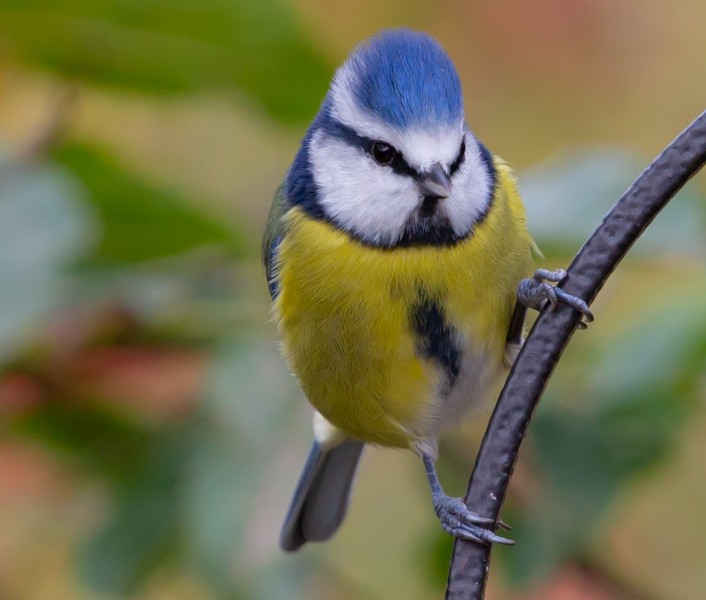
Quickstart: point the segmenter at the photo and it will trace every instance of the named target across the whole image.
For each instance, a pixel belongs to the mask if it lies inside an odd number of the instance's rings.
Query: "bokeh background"
[[[706,107],[706,4],[700,0],[542,0],[344,1],[222,0],[6,0],[0,2],[0,592],[2,600],[195,599],[421,599],[442,597],[451,543],[434,520],[422,467],[411,453],[370,449],[363,460],[348,520],[333,541],[285,557],[275,546],[279,527],[310,441],[310,410],[279,356],[259,259],[259,238],[271,198],[320,102],[331,74],[357,41],[384,27],[406,25],[432,32],[450,52],[463,80],[468,120],[481,140],[517,168],[532,230],[550,266],[565,265],[608,208],[656,153]],[[489,599],[558,599],[701,600],[706,588],[706,179],[701,174],[673,201],[615,274],[594,305],[597,321],[573,339],[531,427],[503,514],[519,544],[496,550]],[[449,436],[442,448],[441,473],[447,490],[462,494],[489,408],[475,422]]]

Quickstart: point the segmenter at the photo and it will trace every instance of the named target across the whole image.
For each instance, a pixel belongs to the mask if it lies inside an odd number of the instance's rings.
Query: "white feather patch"
[[[345,434],[331,423],[316,410],[313,417],[313,424],[314,438],[317,443],[324,448],[327,448],[335,446],[345,440]]]
[[[320,130],[311,137],[309,151],[314,179],[319,189],[319,201],[326,214],[335,222],[374,243],[387,244],[394,242],[402,233],[408,216],[418,205],[418,192],[412,179],[395,173],[391,169],[381,167],[362,151],[342,140],[326,135]]]
[[[395,173],[392,169],[379,165],[361,150],[320,130],[311,137],[308,150],[314,177],[319,193],[319,201],[326,215],[341,227],[351,231],[373,244],[392,245],[403,236],[405,226],[413,212],[419,208],[423,200],[412,177]],[[452,178],[452,191],[449,197],[441,201],[441,206],[457,236],[464,236],[486,209],[490,196],[490,177],[483,162],[477,142],[470,132],[466,132],[466,150],[464,162]],[[440,161],[448,167],[456,158],[462,138],[456,138],[453,152],[432,154],[433,146],[428,146],[430,165]],[[415,134],[404,134],[404,138],[409,146],[422,140]],[[420,164],[412,163],[412,168],[420,168]],[[354,128],[360,133],[365,134],[358,126]]]

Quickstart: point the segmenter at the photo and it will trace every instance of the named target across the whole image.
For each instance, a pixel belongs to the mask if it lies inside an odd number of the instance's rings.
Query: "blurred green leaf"
[[[557,506],[553,503],[536,508],[523,507],[519,510],[513,510],[511,506],[503,512],[503,517],[512,524],[512,537],[519,542],[508,551],[499,550],[505,574],[504,578],[510,585],[518,587],[543,580],[558,566],[571,560],[572,554],[563,548],[562,530],[554,524],[557,517]],[[567,521],[565,516],[562,520]]]
[[[0,8],[0,39],[5,54],[17,60],[55,71],[67,78],[145,92],[175,93],[220,90],[240,92],[262,103],[272,115],[286,121],[310,119],[326,88],[330,69],[297,25],[291,7],[280,0],[130,0],[25,0],[3,2]]]
[[[94,222],[90,213],[81,202],[85,195],[79,183],[62,169],[40,165],[23,165],[12,163],[0,156],[0,362],[10,354],[26,333],[36,327],[39,319],[60,302],[64,274],[68,266],[89,249],[94,233]]]
[[[117,507],[114,515],[105,528],[86,544],[82,550],[81,570],[88,583],[100,590],[115,594],[126,594],[134,592],[150,570],[167,557],[174,553],[177,547],[179,506],[178,497],[178,488],[186,455],[189,449],[190,436],[184,430],[166,432],[154,438],[151,450],[147,452],[138,475],[120,490],[117,497]]]
[[[219,597],[233,597],[234,590],[248,589],[247,598],[270,598],[274,590],[288,589],[292,598],[307,597],[305,592],[296,592],[292,586],[304,588],[306,577],[294,585],[293,569],[271,568],[270,562],[259,570],[237,568],[250,554],[246,533],[252,525],[253,512],[261,509],[266,500],[258,496],[281,435],[283,416],[291,407],[285,401],[292,391],[292,383],[274,347],[265,344],[231,340],[219,348],[214,366],[211,389],[200,418],[192,420],[186,427],[168,429],[152,437],[137,456],[115,454],[134,466],[129,479],[122,479],[117,487],[115,512],[105,527],[82,550],[81,567],[87,581],[98,589],[115,594],[133,593],[149,573],[169,559],[188,562]]]
[[[519,186],[526,208],[529,228],[542,250],[558,249],[575,252],[599,224],[605,215],[644,168],[644,161],[620,149],[582,150],[575,149],[545,163],[523,172],[519,178]],[[658,217],[655,225],[648,230],[634,248],[640,252],[704,252],[706,248],[703,232],[706,227],[706,213],[704,209],[703,194],[693,185],[687,185]]]
[[[703,301],[703,287],[683,294],[677,288],[668,296],[666,305],[657,307],[642,315],[617,336],[612,336],[601,343],[591,377],[591,384],[596,390],[592,404],[595,410],[605,413],[612,413],[634,405],[646,407],[646,400],[654,396],[671,397],[683,377],[693,375],[703,361],[699,349],[706,337],[706,307]],[[677,407],[676,400],[671,406]]]
[[[252,525],[253,514],[267,503],[256,493],[262,489],[264,478],[277,450],[287,416],[294,405],[289,401],[295,388],[274,345],[239,339],[232,339],[221,344],[217,350],[211,373],[208,396],[203,408],[203,419],[199,430],[198,441],[190,457],[184,488],[184,510],[185,538],[193,555],[192,559],[200,568],[215,589],[222,591],[233,587],[233,582],[244,577],[245,571],[232,567],[243,562],[248,554],[246,532]]]
[[[660,310],[641,315],[629,328],[616,332],[602,343],[595,364],[591,364],[586,384],[579,389],[568,380],[559,392],[554,388],[538,412],[531,429],[531,453],[539,471],[538,490],[528,507],[513,518],[514,534],[524,541],[505,556],[511,579],[517,583],[540,579],[562,562],[581,559],[595,539],[598,526],[607,509],[632,478],[665,458],[696,404],[694,400],[705,365],[702,342],[706,337],[706,313],[701,290],[691,290],[670,301],[670,306],[679,306],[680,310]],[[570,402],[561,402],[556,394],[571,395]]]
[[[122,167],[116,160],[104,151],[80,144],[74,144],[57,148],[52,155],[55,160],[82,180],[89,193],[89,198],[101,220],[102,235],[94,256],[100,261],[110,263],[127,263],[148,260],[177,254],[202,246],[212,244],[222,245],[237,255],[242,252],[245,242],[239,235],[212,217],[193,208],[177,193],[145,183]]]
[[[298,403],[301,399],[298,389],[274,343],[253,339],[231,339],[219,345],[214,359],[209,384],[209,398],[207,406],[213,425],[223,431],[244,448],[254,452],[270,448],[274,440],[279,438],[279,426],[284,426],[287,417],[295,407],[297,403],[287,402],[295,392]]]
[[[134,476],[135,471],[140,465],[151,433],[108,406],[97,402],[52,397],[35,408],[25,413],[14,421],[11,428],[15,433],[36,439],[62,454],[71,462],[118,483],[123,482]]]

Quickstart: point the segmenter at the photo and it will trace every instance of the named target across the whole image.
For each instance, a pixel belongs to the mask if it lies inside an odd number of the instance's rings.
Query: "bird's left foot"
[[[445,531],[456,537],[466,540],[488,545],[492,543],[511,545],[515,544],[514,540],[499,536],[483,526],[496,526],[495,520],[489,518],[481,517],[468,509],[461,498],[453,497],[441,493],[432,495],[434,509]],[[498,521],[497,525],[506,529],[510,529],[504,522]]]
[[[520,281],[517,290],[517,296],[519,301],[527,306],[540,311],[547,301],[554,309],[559,302],[565,303],[581,313],[583,320],[579,322],[579,328],[586,328],[588,322],[592,322],[595,318],[584,300],[569,294],[551,284],[563,281],[567,276],[567,272],[562,269],[553,270],[537,269],[532,277]]]

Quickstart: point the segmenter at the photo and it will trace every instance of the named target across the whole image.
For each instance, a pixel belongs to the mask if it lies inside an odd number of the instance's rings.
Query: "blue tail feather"
[[[284,551],[295,551],[308,541],[322,541],[330,538],[339,527],[346,513],[352,483],[364,443],[356,440],[349,440],[328,449],[314,442],[299,480],[280,535],[280,545]]]

